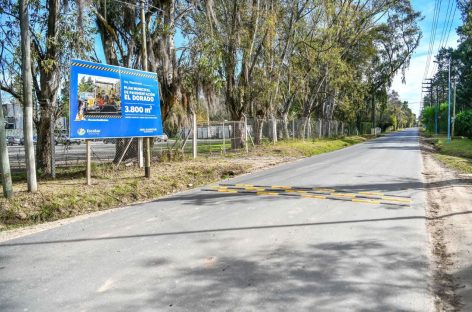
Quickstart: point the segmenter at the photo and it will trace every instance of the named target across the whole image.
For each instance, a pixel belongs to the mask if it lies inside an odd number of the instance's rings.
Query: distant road
[[[154,202],[132,206],[25,237],[0,243],[0,311],[433,311],[433,300],[430,293],[429,248],[424,216],[425,194],[421,177],[422,162],[418,141],[418,129],[410,129],[368,142],[237,178],[224,182],[235,184],[274,186],[277,191],[296,186],[314,188],[325,196],[302,193],[292,197],[277,195],[275,191],[262,195],[205,191],[198,189],[173,195]],[[377,201],[365,197],[380,197]]]

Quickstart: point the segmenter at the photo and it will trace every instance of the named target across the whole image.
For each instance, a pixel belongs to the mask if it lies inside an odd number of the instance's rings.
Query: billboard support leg
[[[146,178],[150,178],[151,176],[151,168],[150,164],[151,160],[151,146],[150,142],[151,138],[150,137],[146,137],[145,140],[146,149],[145,154],[145,176]]]
[[[86,156],[87,160],[86,169],[86,175],[87,185],[89,185],[90,186],[92,184],[91,179],[91,153],[90,140],[86,140]]]
[[[143,168],[144,166],[143,142],[143,138],[138,138],[138,164],[139,168]]]

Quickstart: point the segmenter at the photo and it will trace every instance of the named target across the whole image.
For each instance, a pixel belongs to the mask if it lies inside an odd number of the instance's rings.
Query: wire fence
[[[181,128],[170,138],[165,135],[151,139],[151,162],[181,159],[191,157],[194,153],[199,156],[223,155],[227,154],[245,152],[258,148],[259,145],[280,140],[314,140],[356,135],[372,134],[371,123],[361,123],[360,127],[337,120],[309,119],[304,118],[287,120],[273,119],[257,119],[250,118],[239,121],[211,121],[203,123],[196,123],[195,131],[192,127]],[[112,164],[118,168],[119,166],[142,165],[144,150],[141,139],[136,138],[130,139],[112,139],[94,140],[90,142],[92,164]],[[55,140],[55,163],[57,167],[83,166],[87,159],[85,142],[72,140]],[[11,168],[22,168],[26,167],[24,149],[22,145],[13,144],[8,147]]]

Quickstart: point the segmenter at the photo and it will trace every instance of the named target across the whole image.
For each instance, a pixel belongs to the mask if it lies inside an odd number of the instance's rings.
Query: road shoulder
[[[471,255],[472,245],[472,233],[470,229],[472,225],[472,176],[458,173],[446,167],[433,156],[434,149],[430,145],[422,142],[423,167],[423,174],[426,182],[427,198],[426,214],[428,219],[427,225],[431,238],[432,245],[434,282],[433,289],[435,297],[436,311],[472,311],[472,259]]]

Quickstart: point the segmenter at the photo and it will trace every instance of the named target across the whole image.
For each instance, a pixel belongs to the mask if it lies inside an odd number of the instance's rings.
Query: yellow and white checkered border
[[[153,79],[157,79],[157,74],[153,73],[148,73],[132,71],[129,71],[125,69],[117,68],[112,68],[99,65],[94,65],[75,62],[72,62],[72,66],[87,68],[92,69],[100,70],[118,73],[119,74],[124,74],[136,76],[140,77]]]

